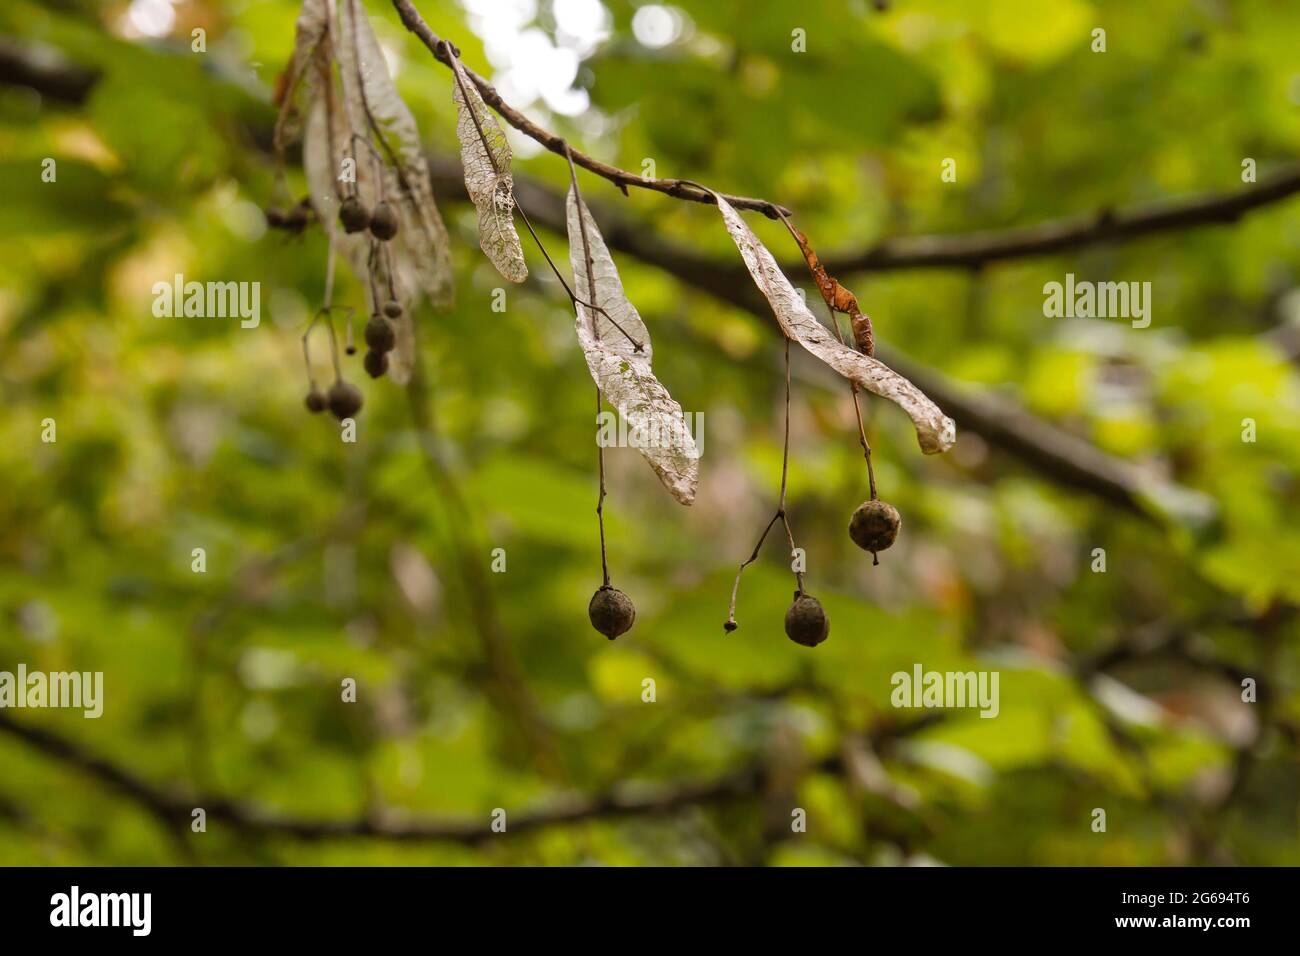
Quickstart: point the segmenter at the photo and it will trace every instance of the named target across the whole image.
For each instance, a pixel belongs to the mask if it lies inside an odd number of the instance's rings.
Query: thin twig
[[[598,384],[595,389],[596,397],[596,415],[599,490],[596,510],[599,528],[603,579],[603,587],[608,588],[612,585],[608,567],[606,540],[603,518],[603,505],[606,495],[605,469],[602,443],[600,437],[601,392]],[[582,214],[583,205],[571,154],[566,151],[575,203],[578,211],[579,230],[583,248],[585,270],[588,284],[588,296],[592,301],[592,309],[598,308],[596,301],[596,287],[593,262],[585,218]],[[590,311],[589,316],[594,339],[599,342],[600,334],[595,311]]]
[[[650,179],[607,164],[576,150],[572,152],[573,161],[587,170],[611,181],[625,193],[628,185],[659,192],[679,198],[707,204],[715,204],[713,196],[684,180],[666,179]],[[512,126],[556,154],[564,156],[568,148],[563,138],[539,126],[504,101],[493,85],[462,64],[466,74],[478,89],[484,101]],[[439,61],[452,68],[452,57],[456,55],[454,46],[434,33],[409,0],[393,0],[393,5],[406,28],[420,39]],[[754,210],[774,219],[784,208],[768,201],[721,194],[733,207]]]
[[[724,630],[729,633],[738,627],[735,617],[735,613],[740,580],[745,568],[756,561],[767,535],[778,520],[782,521],[786,531],[792,558],[797,549],[786,511],[786,496],[788,477],[791,379],[790,370],[790,340],[787,336],[784,349],[785,369],[785,416],[783,458],[779,500],[777,509],[760,536],[749,558],[741,563],[733,584],[728,618],[724,625]],[[795,570],[798,594],[804,593],[803,571]]]
[[[873,272],[893,270],[971,268],[988,263],[1048,255],[1099,244],[1123,242],[1159,233],[1234,223],[1250,213],[1284,201],[1300,192],[1300,162],[1278,164],[1272,173],[1237,190],[1144,203],[1125,208],[1110,207],[1029,225],[952,234],[929,234],[889,238],[870,246],[833,255],[823,263],[833,273]],[[74,106],[83,104],[100,78],[95,70],[16,44],[0,44],[0,85],[32,88],[54,103]],[[619,171],[618,181],[692,201],[713,202],[704,196],[681,196],[665,186],[681,180],[646,180],[634,173]],[[427,45],[418,13],[404,0],[394,3],[404,25]],[[631,236],[629,243],[640,246],[622,250],[650,261],[650,249],[663,243],[658,237]],[[271,134],[255,123],[243,128],[243,135],[256,147],[274,146]],[[721,262],[708,265],[718,279],[730,282],[739,278],[734,264]],[[443,186],[445,169],[434,169],[435,187]],[[610,180],[603,172],[580,160],[578,164]],[[748,208],[739,197],[727,197],[731,205]],[[798,270],[796,263],[782,263],[783,271]],[[779,205],[767,200],[754,200],[767,208]]]

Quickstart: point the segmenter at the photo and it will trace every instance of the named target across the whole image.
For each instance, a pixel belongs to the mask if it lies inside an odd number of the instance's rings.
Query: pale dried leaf
[[[490,113],[476,87],[456,58],[451,59],[456,76],[451,87],[458,112],[457,135],[461,145],[461,156],[467,190],[478,211],[480,247],[503,277],[512,282],[523,282],[527,274],[522,247],[513,222],[514,201],[511,168],[512,153],[504,133]]]
[[[651,349],[648,331],[636,310],[626,296],[616,266],[589,210],[571,187],[567,201],[568,234],[575,295],[606,313],[594,312],[581,304],[577,306],[576,332],[592,376],[605,400],[626,420],[629,434],[668,491],[681,503],[689,506],[694,500],[698,476],[699,452],[681,409],[651,371]],[[587,249],[591,257],[591,281],[588,276]]]
[[[277,153],[282,153],[289,142],[295,140],[299,132],[297,126],[310,101],[312,88],[317,72],[311,68],[313,57],[326,35],[329,16],[329,0],[304,0],[296,22],[294,47],[284,75],[278,114],[273,136],[273,142]]]
[[[396,167],[393,188],[386,190],[386,199],[398,209],[401,225],[396,242],[403,247],[414,277],[436,307],[449,307],[453,297],[453,274],[448,233],[435,201],[426,159],[415,120],[397,90],[362,3],[357,0],[345,0],[346,14],[342,19],[338,58],[348,119],[352,129],[373,144],[375,135],[380,139],[378,149],[386,164]],[[357,167],[372,165],[377,161],[358,141]],[[370,117],[378,129],[370,130]]]
[[[780,270],[773,256],[757,238],[734,208],[720,196],[714,194],[726,226],[758,288],[768,300],[784,333],[844,377],[873,393],[896,403],[913,420],[922,452],[929,454],[947,451],[956,440],[955,423],[912,383],[879,361],[844,345],[809,311],[802,298]]]

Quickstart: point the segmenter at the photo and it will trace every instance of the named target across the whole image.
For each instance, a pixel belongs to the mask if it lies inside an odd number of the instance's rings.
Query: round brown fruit
[[[385,374],[388,367],[388,359],[386,353],[372,350],[366,352],[363,363],[366,372],[372,378],[378,378]]]
[[[594,628],[611,640],[628,631],[633,625],[635,618],[635,608],[631,599],[621,590],[608,586],[602,586],[593,596],[589,604],[589,618]]]
[[[901,520],[899,513],[894,507],[880,500],[869,500],[861,504],[852,515],[849,527],[850,538],[861,548],[874,554],[887,549],[894,543],[900,530]]]
[[[829,621],[822,606],[818,600],[810,595],[796,592],[793,603],[786,613],[784,623],[786,634],[794,642],[807,647],[814,647],[826,639],[829,633]]]
[[[309,412],[315,414],[323,411],[326,406],[326,399],[319,389],[313,387],[305,397],[305,405]]]
[[[344,199],[340,206],[339,213],[339,219],[347,233],[355,233],[365,230],[371,223],[371,214],[356,196],[352,196]]]
[[[399,227],[398,218],[394,209],[385,201],[381,201],[375,207],[370,217],[369,224],[370,231],[375,237],[386,241],[391,239],[397,234]]]
[[[328,391],[328,406],[331,413],[341,421],[355,416],[362,406],[363,402],[361,391],[349,383],[340,379],[335,382]]]
[[[382,353],[390,351],[395,345],[395,332],[389,323],[379,315],[374,315],[368,320],[364,330],[364,339],[369,348],[373,351]]]
[[[401,317],[403,313],[403,308],[396,300],[389,300],[383,307],[383,311],[384,315],[391,319],[397,319]]]

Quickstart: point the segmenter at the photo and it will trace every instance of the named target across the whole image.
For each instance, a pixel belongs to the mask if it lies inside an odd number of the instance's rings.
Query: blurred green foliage
[[[1198,540],[1056,485],[969,433],[949,456],[922,458],[906,419],[878,401],[866,402],[881,491],[905,516],[900,542],[874,568],[844,532],[867,487],[848,390],[797,354],[788,505],[812,589],[830,611],[831,638],[812,652],[789,643],[780,625],[793,585],[777,535],[741,583],[737,633],[722,634],[732,576],[774,508],[781,463],[782,375],[774,324],[732,310],[625,256],[618,266],[654,337],[657,371],[684,408],[704,414],[702,481],[694,508],[676,506],[633,449],[608,453],[607,527],[613,580],[638,602],[636,629],[612,644],[589,629],[584,609],[600,578],[590,383],[562,292],[526,244],[534,279],[492,312],[497,278],[477,249],[471,209],[443,203],[456,243],[458,306],[418,319],[440,453],[469,504],[463,513],[428,472],[407,395],[389,382],[367,383],[356,445],[341,444],[334,422],[306,415],[299,332],[322,298],[326,244],[318,227],[295,239],[262,227],[276,172],[264,148],[272,88],[291,48],[296,3],[184,0],[166,37],[125,38],[126,3],[7,1],[0,34],[99,73],[83,103],[60,103],[16,85],[0,85],[0,670],[104,670],[107,700],[102,720],[47,709],[9,716],[55,730],[158,784],[249,800],[290,814],[343,819],[380,807],[485,821],[494,807],[525,809],[566,788],[595,794],[620,781],[704,781],[762,760],[788,777],[788,790],[658,818],[599,821],[500,838],[481,846],[251,838],[216,824],[204,835],[167,833],[141,806],[0,732],[0,863],[772,863],[1131,864],[1300,862],[1298,628],[1288,611],[1300,595],[1300,379],[1289,347],[1300,324],[1300,222],[1294,202],[1270,206],[1229,227],[1203,228],[964,273],[903,271],[852,280],[881,341],[957,380],[1005,392],[1042,417],[1215,498],[1222,521]],[[1267,174],[1300,148],[1300,7],[1281,3],[907,2],[883,12],[866,3],[681,2],[682,37],[658,50],[634,39],[631,2],[606,3],[610,33],[577,74],[594,111],[537,118],[602,159],[786,203],[823,253],[902,234],[969,232],[1240,186],[1243,157]],[[367,3],[431,151],[455,154],[450,76],[401,26],[389,4]],[[887,730],[925,716],[890,707],[891,673],[925,669],[1001,671],[999,717],[962,710],[895,740]],[[725,259],[735,256],[715,211],[583,176],[584,191],[653,233]],[[1153,283],[1153,325],[1043,318],[1042,285],[1065,276]],[[180,272],[188,279],[261,282],[263,323],[153,317],[151,286]],[[475,612],[488,600],[558,755],[548,770],[489,678]],[[422,2],[421,12],[482,73],[492,72],[466,14],[453,3]],[[1115,647],[1176,640],[1178,649],[1082,679],[1078,665]],[[825,769],[859,733],[878,743],[879,773],[865,780]],[[556,156],[519,154],[516,172],[563,189],[568,173]],[[1243,705],[1233,668],[1260,679],[1261,702]],[[750,219],[784,258],[796,252],[778,226]],[[466,590],[464,562],[476,562],[490,596]],[[338,300],[360,305],[360,285],[341,274]],[[789,833],[789,807],[808,810],[808,833]],[[358,680],[358,704],[339,701],[342,677]],[[541,0],[534,26],[554,31],[552,4]],[[189,51],[194,26],[208,31],[207,53]],[[507,572],[490,573],[491,548],[505,548]],[[43,158],[57,159],[57,183],[40,182]],[[194,547],[207,549],[207,573],[190,571]],[[1094,807],[1108,810],[1107,833],[1091,831]],[[1091,52],[1093,28],[1107,29],[1107,52]],[[57,443],[40,442],[43,419],[57,421]],[[941,183],[940,161],[952,157],[959,179]]]

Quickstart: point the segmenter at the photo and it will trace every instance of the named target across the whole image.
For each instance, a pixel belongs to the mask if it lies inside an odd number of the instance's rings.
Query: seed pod
[[[874,336],[872,324],[870,318],[863,313],[855,311],[851,316],[851,326],[856,347],[863,354],[874,357]]]
[[[283,227],[296,234],[305,229],[309,221],[307,209],[300,204],[295,206],[287,212],[282,223]]]
[[[814,596],[795,591],[793,603],[785,615],[784,625],[787,636],[793,641],[803,646],[813,647],[825,640],[829,633],[829,621],[821,604]]]
[[[388,359],[386,353],[372,349],[366,352],[363,363],[366,372],[373,378],[378,378],[385,374],[388,367]]]
[[[318,388],[312,387],[305,398],[305,405],[309,412],[315,414],[323,411],[326,406],[326,398]]]
[[[386,241],[391,239],[397,234],[399,227],[397,214],[391,206],[385,201],[380,201],[374,209],[370,217],[369,226],[371,232],[375,237]]]
[[[354,196],[345,198],[339,207],[339,219],[347,233],[355,233],[365,230],[371,223],[371,214],[360,200]]]
[[[286,223],[286,214],[285,210],[279,207],[270,207],[265,210],[264,214],[268,226],[272,228],[283,228]]]
[[[328,406],[332,414],[341,421],[348,418],[354,417],[363,405],[363,399],[360,390],[339,378],[331,387],[328,394]]]
[[[384,315],[391,319],[397,319],[401,317],[403,313],[403,308],[396,300],[389,300],[383,307],[383,311]]]
[[[589,618],[594,628],[611,640],[628,631],[633,625],[635,618],[635,608],[630,598],[621,590],[608,586],[602,586],[593,596],[589,604]]]
[[[850,538],[862,549],[870,552],[875,556],[877,552],[888,549],[895,541],[900,529],[901,519],[897,510],[885,502],[873,499],[862,503],[853,513],[849,527]]]
[[[365,327],[364,336],[367,345],[372,351],[386,353],[395,347],[395,333],[391,325],[380,316],[374,315],[368,321]]]

